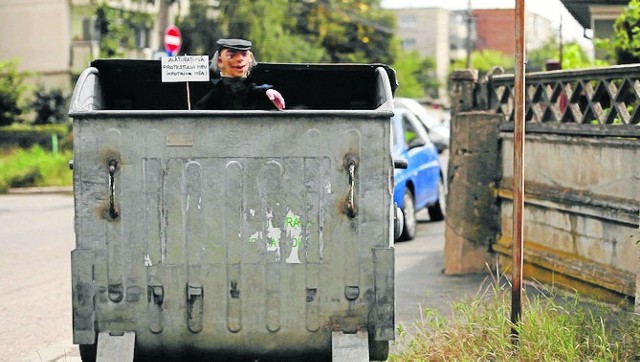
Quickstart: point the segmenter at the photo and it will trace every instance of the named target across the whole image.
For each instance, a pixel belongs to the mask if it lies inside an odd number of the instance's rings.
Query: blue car
[[[398,240],[410,240],[415,238],[417,227],[416,212],[426,207],[431,221],[439,221],[444,219],[445,187],[438,156],[438,151],[434,144],[429,140],[429,136],[421,123],[409,110],[402,108],[396,108],[392,120],[393,156],[395,160],[407,160],[407,169],[395,169],[394,201],[403,212],[404,224],[402,231]]]

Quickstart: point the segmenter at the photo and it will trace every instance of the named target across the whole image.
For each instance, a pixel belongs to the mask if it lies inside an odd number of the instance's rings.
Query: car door
[[[418,119],[410,113],[407,112],[402,114],[401,121],[403,141],[406,149],[406,156],[408,163],[408,170],[411,175],[409,176],[414,184],[414,198],[416,209],[421,209],[438,199],[438,184],[440,172],[437,149],[430,140],[424,128]]]

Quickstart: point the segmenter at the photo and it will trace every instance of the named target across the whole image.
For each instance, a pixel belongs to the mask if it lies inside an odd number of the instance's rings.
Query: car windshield
[[[402,127],[402,129],[392,130],[392,135],[395,145],[399,141],[396,137],[395,132],[401,133],[403,139],[405,144],[408,145],[410,144],[418,138],[420,138],[426,142],[430,141],[429,137],[425,129],[421,125],[419,121],[409,112],[397,110],[394,116],[395,119],[401,121],[393,123]]]
[[[432,115],[428,113],[424,106],[423,106],[414,99],[406,98],[396,98],[394,104],[395,107],[399,108],[403,108],[407,109],[416,115],[423,124],[429,129],[441,126],[441,122],[437,118]]]

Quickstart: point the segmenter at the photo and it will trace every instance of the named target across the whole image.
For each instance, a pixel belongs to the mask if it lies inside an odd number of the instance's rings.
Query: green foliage
[[[27,88],[23,81],[31,74],[27,72],[22,72],[17,69],[18,60],[10,60],[6,61],[0,61],[0,126],[13,124],[21,121],[20,116],[23,110],[21,106],[24,94]]]
[[[203,54],[208,54],[212,55],[215,50],[215,44],[217,40],[222,37],[221,31],[216,20],[211,16],[211,12],[218,11],[207,3],[209,2],[197,1],[191,1],[189,16],[183,18],[177,19],[176,26],[180,29],[182,37],[181,53],[198,55]]]
[[[3,153],[0,157],[0,192],[5,192],[10,187],[47,186],[68,186],[72,184],[72,172],[69,170],[68,163],[72,156],[72,151],[67,151],[55,154],[44,151],[40,146],[36,145],[28,149],[15,149],[9,152]]]
[[[588,68],[596,66],[607,66],[606,62],[602,61],[598,63],[591,61],[587,55],[578,43],[572,42],[574,43],[568,43],[563,46],[563,54],[562,69],[579,69]]]
[[[630,0],[628,5],[620,16],[616,21],[614,25],[614,39],[613,44],[614,50],[618,64],[640,63],[640,0]]]
[[[488,50],[484,50],[482,51],[474,51],[471,55],[471,68],[479,70],[479,76],[481,77],[494,67],[497,66],[502,67],[506,73],[512,73],[514,70],[514,58],[506,55],[498,51]],[[457,69],[465,69],[466,67],[465,60],[457,60],[451,65],[450,69],[454,70]]]
[[[34,93],[34,99],[32,103],[32,108],[36,115],[34,122],[37,125],[43,124],[66,123],[68,122],[68,105],[69,97],[65,95],[62,90],[57,88],[55,89],[48,90],[41,88]]]
[[[598,67],[604,67],[609,66],[612,64],[617,64],[617,61],[614,47],[612,39],[606,38],[607,39],[598,38],[594,38],[593,41],[594,47],[597,52],[604,54],[604,59],[595,59],[594,64]]]
[[[559,45],[555,37],[551,37],[547,42],[540,47],[536,49],[527,52],[527,71],[535,72],[538,71],[545,71],[546,62],[549,60],[559,60]]]
[[[213,53],[215,41],[221,37],[234,37],[250,39],[253,43],[253,51],[259,61],[282,62],[341,62],[392,63],[391,47],[393,16],[380,8],[380,0],[336,0],[314,1],[282,0],[238,0],[221,2],[216,6],[211,6],[208,2],[194,1],[191,6],[195,7],[187,18],[177,21],[181,26],[186,51],[198,53]],[[216,17],[207,16],[210,12],[218,12]]]
[[[110,6],[105,2],[101,2],[96,9],[96,17],[98,26],[100,30],[100,57],[106,58],[121,57],[125,56],[124,48],[134,48],[135,28],[142,27],[149,29],[153,27],[154,20],[153,15],[128,11]]]
[[[435,76],[432,74],[435,68],[435,63],[433,59],[429,58],[421,58],[417,51],[407,52],[400,50],[392,67],[396,70],[399,86],[396,92],[396,96],[414,98],[423,98],[427,92],[431,97],[438,97],[433,93],[437,91],[438,84],[435,80]]]
[[[438,83],[433,73],[436,65],[432,59],[419,57],[416,53],[410,54],[400,51],[397,41],[392,34],[395,26],[395,19],[392,13],[381,9],[379,0],[332,0],[310,1],[288,0],[248,0],[220,1],[218,6],[210,5],[210,1],[191,1],[191,10],[188,16],[177,21],[183,36],[183,51],[190,54],[214,54],[216,40],[222,37],[246,38],[253,42],[253,51],[258,61],[302,63],[331,62],[352,62],[393,64],[400,82],[399,95],[415,97],[423,97],[425,93],[436,94]]]
[[[321,44],[329,54],[331,62],[377,62],[391,64],[393,60],[391,49],[392,34],[395,23],[393,15],[381,9],[379,0],[328,0],[324,1],[310,2],[303,6],[298,16],[297,33],[306,34],[308,39],[313,39]]]
[[[532,50],[527,53],[527,71],[530,72],[542,71],[546,70],[546,62],[549,60],[560,60],[560,46],[555,38],[550,38],[542,47]],[[597,66],[603,66],[604,62],[594,63],[582,48],[577,42],[569,42],[562,45],[562,69],[579,69]]]
[[[220,28],[222,33],[228,37],[241,37],[249,39],[253,42],[253,51],[259,61],[282,62],[320,62],[328,59],[326,52],[317,42],[309,41],[301,35],[296,33],[294,27],[296,19],[295,13],[298,9],[297,2],[286,0],[260,1],[245,0],[223,2],[220,8],[221,16]]]
[[[629,312],[619,311],[612,307],[581,299],[576,295],[564,295],[558,292],[536,291],[525,295],[520,323],[516,326],[511,323],[510,312],[510,292],[496,287],[475,298],[454,303],[451,318],[445,318],[434,310],[425,310],[423,320],[415,325],[417,333],[409,339],[401,353],[390,356],[389,361],[626,361],[633,360],[640,348],[640,319]],[[516,345],[512,344],[510,337],[512,326],[517,330],[520,342]]]

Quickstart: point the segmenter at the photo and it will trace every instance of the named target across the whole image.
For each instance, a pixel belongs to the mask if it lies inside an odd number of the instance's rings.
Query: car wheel
[[[445,216],[444,207],[441,205],[445,205],[446,201],[446,189],[442,175],[441,175],[439,179],[438,188],[438,192],[439,196],[437,201],[432,205],[428,206],[427,210],[431,221],[440,221],[444,220]]]
[[[399,240],[411,240],[415,238],[416,234],[417,227],[417,223],[415,207],[413,195],[410,189],[406,188],[403,198],[403,206],[402,208],[404,220],[404,226]]]

